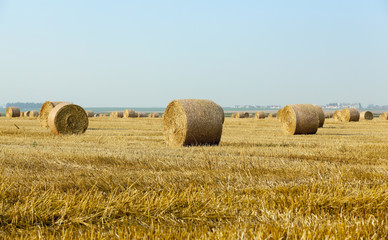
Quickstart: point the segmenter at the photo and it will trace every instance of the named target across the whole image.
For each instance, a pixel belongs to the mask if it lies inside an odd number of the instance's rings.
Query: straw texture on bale
[[[224,112],[221,106],[210,100],[198,99],[181,99],[179,100],[174,100],[168,104],[163,117],[165,137],[166,137],[166,143],[171,146],[181,146],[204,145],[218,145],[221,139],[224,117]]]
[[[317,132],[319,125],[319,118],[315,106],[311,104],[291,104],[293,105],[288,105],[283,108],[281,115],[282,115],[281,120],[285,133],[289,135],[302,134],[314,134]]]
[[[86,112],[88,117],[94,117],[94,112],[89,110],[87,111]]]
[[[249,118],[250,116],[251,115],[247,112],[239,112],[236,114],[236,118]]]
[[[265,113],[262,111],[258,112],[256,112],[255,115],[255,119],[264,119],[265,117]]]
[[[21,115],[20,116],[21,112],[20,109],[17,107],[8,107],[6,110],[6,117],[12,118],[15,117],[20,117]]]
[[[374,117],[372,112],[368,111],[364,111],[360,113],[360,120],[373,120]]]
[[[339,110],[336,110],[333,114],[333,119],[337,121],[341,121],[341,113],[343,113]]]
[[[52,133],[57,134],[80,134],[85,132],[88,127],[89,120],[87,114],[83,108],[77,105],[68,103],[61,103],[53,108],[50,112],[48,118],[48,124],[50,129]]]
[[[379,117],[379,119],[386,120],[388,120],[388,112],[386,112],[382,113]]]
[[[282,119],[281,120],[281,116],[283,109],[284,108],[280,109],[279,109],[276,114],[276,116],[277,120],[281,121]]]
[[[137,117],[136,112],[134,110],[130,109],[126,109],[124,112],[124,117],[127,118],[133,118]]]
[[[319,121],[319,128],[322,128],[324,124],[325,120],[325,115],[321,107],[317,105],[315,105],[316,110],[318,115]]]
[[[66,103],[65,102],[55,101],[56,102],[47,101],[43,103],[40,110],[39,117],[40,124],[42,127],[49,128],[48,123],[48,116],[51,110],[56,106],[62,103]]]
[[[354,108],[346,108],[341,111],[341,121],[345,122],[358,121],[359,121],[360,118],[360,114],[358,110]]]

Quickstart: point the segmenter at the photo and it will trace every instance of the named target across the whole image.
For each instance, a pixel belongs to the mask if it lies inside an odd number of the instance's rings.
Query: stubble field
[[[262,120],[226,118],[220,146],[205,147],[171,148],[164,144],[162,119],[127,119],[91,118],[87,132],[82,135],[54,136],[47,130],[39,126],[39,121],[21,118],[9,119],[0,117],[0,237],[14,239],[136,239],[140,238],[185,239],[340,239],[348,238],[388,239],[388,121],[379,120],[344,123],[327,120],[323,128],[315,135],[284,136],[280,123],[275,118]]]

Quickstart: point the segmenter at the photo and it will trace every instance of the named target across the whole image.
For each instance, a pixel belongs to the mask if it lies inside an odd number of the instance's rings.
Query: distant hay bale
[[[83,108],[77,105],[68,103],[61,103],[54,107],[50,112],[48,118],[48,124],[50,129],[52,133],[57,134],[80,134],[85,132],[88,127],[89,120],[87,114]]]
[[[360,113],[360,120],[373,120],[374,117],[372,112],[368,111],[364,111]]]
[[[333,113],[325,112],[325,118],[332,118],[333,117]]]
[[[123,118],[124,114],[124,112],[122,111],[114,111],[110,113],[110,117],[115,118]]]
[[[152,113],[152,118],[159,118],[159,113]]]
[[[198,99],[181,99],[179,100],[174,100],[168,104],[163,117],[165,137],[166,137],[166,143],[171,146],[181,146],[204,145],[218,145],[221,139],[224,117],[224,112],[221,106],[210,100]]]
[[[136,112],[134,110],[130,109],[126,109],[124,112],[124,118],[133,118],[137,117],[136,114]]]
[[[48,116],[51,110],[56,106],[62,103],[66,103],[64,102],[57,101],[51,102],[52,101],[47,101],[43,103],[40,110],[39,117],[40,124],[42,127],[49,128],[48,123]]]
[[[94,117],[94,112],[89,110],[87,111],[86,112],[88,117]]]
[[[39,115],[38,111],[29,111],[28,113],[28,117],[33,118],[40,116]]]
[[[264,119],[265,117],[265,113],[262,111],[258,112],[256,112],[255,115],[255,119]]]
[[[250,116],[251,115],[247,112],[239,112],[236,114],[236,118],[249,118]]]
[[[94,113],[94,117],[100,117],[102,115],[100,113],[96,113],[95,115]]]
[[[268,116],[268,118],[273,118],[273,114],[271,113],[269,113]]]
[[[147,117],[146,113],[137,113],[137,117],[139,118],[143,118]]]
[[[359,121],[360,118],[360,114],[358,110],[354,108],[346,108],[341,111],[341,121],[345,122],[358,121]]]
[[[314,134],[317,132],[319,125],[319,119],[315,105],[309,104],[291,104],[293,105],[288,105],[284,107],[281,113],[281,120],[283,127],[284,131],[289,135],[302,134]]]
[[[340,110],[336,110],[333,114],[333,119],[337,121],[342,121],[341,118],[341,114],[342,112]]]
[[[29,117],[29,115],[30,111],[24,111],[26,112],[21,112],[20,115],[22,117]]]
[[[235,118],[236,116],[235,112],[234,114],[233,112],[231,115],[231,118]]]
[[[21,114],[20,108],[16,107],[8,107],[6,110],[6,117],[12,118],[15,117],[20,117],[20,112]]]
[[[315,105],[316,110],[319,118],[319,128],[322,128],[324,124],[325,120],[325,115],[322,108],[318,105]]]
[[[379,119],[386,120],[388,120],[388,112],[386,112],[382,113],[379,117]]]

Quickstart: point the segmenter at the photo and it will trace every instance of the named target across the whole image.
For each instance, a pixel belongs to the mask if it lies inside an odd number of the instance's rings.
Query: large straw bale
[[[137,117],[136,112],[134,110],[130,109],[126,109],[124,112],[124,117],[127,118],[133,118]]]
[[[50,112],[48,118],[48,124],[51,131],[55,134],[80,134],[85,132],[88,127],[89,120],[87,114],[83,108],[77,105],[68,103],[61,103],[54,107]]]
[[[94,117],[94,112],[89,110],[87,111],[86,112],[88,117]]]
[[[325,115],[322,108],[318,105],[315,105],[316,110],[319,118],[319,128],[322,128],[324,124],[325,120]]]
[[[346,108],[341,111],[341,121],[344,122],[359,121],[360,117],[360,114],[358,110],[354,108]]]
[[[282,119],[281,120],[281,116],[283,109],[284,108],[282,108],[278,110],[276,114],[276,116],[277,120],[281,121]]]
[[[221,106],[210,100],[198,99],[182,99],[178,100],[174,100],[168,104],[163,117],[165,137],[166,137],[166,143],[171,146],[211,145],[218,145],[221,139],[224,117],[224,112]]]
[[[386,120],[388,120],[388,112],[386,112],[382,113],[379,117],[379,119]]]
[[[374,117],[372,112],[368,111],[364,111],[360,113],[360,120],[373,120]]]
[[[20,108],[16,107],[8,107],[6,110],[6,117],[12,118],[15,117],[20,117],[20,112],[21,114]]]
[[[258,112],[256,112],[255,115],[255,119],[264,119],[265,117],[265,113],[262,111]]]
[[[40,110],[39,117],[40,124],[42,127],[49,128],[48,123],[48,116],[51,110],[56,106],[62,103],[66,103],[64,102],[58,101],[50,102],[52,101],[47,101],[43,103]]]
[[[301,134],[314,134],[317,132],[319,125],[319,119],[315,105],[309,104],[291,104],[293,105],[288,105],[283,108],[281,114],[281,120],[285,132],[290,135]]]
[[[341,121],[341,116],[342,112],[340,110],[336,110],[333,114],[333,119],[337,121]]]

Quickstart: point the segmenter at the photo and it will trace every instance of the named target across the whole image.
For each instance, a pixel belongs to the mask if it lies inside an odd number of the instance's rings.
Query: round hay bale
[[[236,118],[249,118],[250,116],[251,115],[247,112],[239,112],[236,114]]]
[[[333,119],[337,121],[341,121],[341,113],[343,113],[339,110],[336,110],[333,114]]]
[[[264,119],[265,117],[265,113],[262,111],[258,112],[256,112],[255,115],[255,119]]]
[[[8,107],[6,110],[6,117],[12,118],[14,117],[18,117],[22,116],[19,114],[21,113],[20,108],[16,107]]]
[[[236,116],[235,112],[234,114],[233,112],[231,115],[231,118],[235,118]]]
[[[333,113],[325,112],[325,118],[332,118],[333,117]]]
[[[89,110],[87,111],[86,112],[88,117],[94,117],[94,112]]]
[[[379,119],[386,120],[388,120],[388,112],[386,112],[382,113],[379,117]]]
[[[83,108],[77,105],[68,103],[61,103],[53,108],[50,112],[48,118],[48,124],[50,129],[52,133],[57,134],[80,134],[85,132],[88,127],[89,120],[87,114]]]
[[[124,112],[122,111],[115,111],[110,113],[110,117],[117,118],[123,118],[124,114]]]
[[[28,117],[33,118],[40,116],[39,115],[38,111],[29,111],[28,113]]]
[[[319,128],[322,128],[324,124],[325,120],[325,115],[321,107],[317,105],[315,105],[316,110],[319,118]]]
[[[51,110],[56,106],[62,103],[66,103],[65,102],[55,101],[56,102],[47,101],[43,103],[40,110],[39,117],[40,124],[42,127],[49,128],[48,123],[48,116]]]
[[[279,109],[276,114],[276,116],[277,120],[281,121],[282,120],[281,116],[283,109],[284,108],[280,109]]]
[[[291,104],[293,105],[288,105],[283,108],[281,114],[282,115],[281,120],[285,133],[289,135],[302,134],[314,134],[317,132],[319,125],[319,119],[315,105],[309,104]]]
[[[346,108],[341,111],[341,121],[345,122],[358,121],[359,121],[360,118],[360,114],[358,110],[354,108]]]
[[[137,113],[137,117],[139,118],[143,118],[147,117],[147,114],[145,113]]]
[[[152,118],[159,118],[159,113],[153,113],[152,116]]]
[[[198,99],[182,99],[178,100],[174,100],[169,103],[165,111],[163,120],[164,124],[164,130],[167,144],[171,146],[181,146],[204,145],[218,145],[221,139],[224,117],[224,112],[221,106],[210,100]]]
[[[373,120],[374,117],[372,112],[368,111],[364,111],[360,113],[360,120]]]
[[[269,113],[268,116],[268,118],[273,118],[273,114],[271,113]]]
[[[124,112],[124,118],[135,118],[136,116],[136,112],[134,110],[130,109],[126,109]]]
[[[95,115],[94,113],[94,117],[100,117],[102,115],[100,113],[96,113]]]

